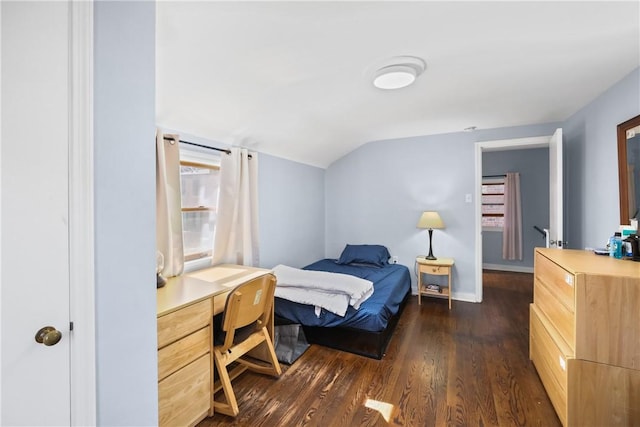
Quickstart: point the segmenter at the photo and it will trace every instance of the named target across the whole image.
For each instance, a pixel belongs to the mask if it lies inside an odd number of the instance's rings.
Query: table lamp
[[[432,248],[432,237],[433,229],[444,229],[445,227],[444,223],[439,215],[437,211],[424,211],[421,216],[417,224],[417,228],[421,228],[428,229],[429,235],[429,253],[425,258],[429,260],[433,260],[438,259],[433,255]]]

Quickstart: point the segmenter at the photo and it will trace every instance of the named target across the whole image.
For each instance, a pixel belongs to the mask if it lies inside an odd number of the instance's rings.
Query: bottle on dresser
[[[614,236],[610,237],[609,244],[609,255],[617,259],[622,259],[622,241],[620,232],[614,232]]]

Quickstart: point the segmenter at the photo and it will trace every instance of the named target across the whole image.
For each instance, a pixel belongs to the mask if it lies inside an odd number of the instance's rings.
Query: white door
[[[1,384],[0,425],[70,425],[70,420],[69,207],[68,177],[69,117],[69,4],[65,2],[3,2],[1,6],[1,61],[0,218],[0,297],[1,349],[0,378]],[[45,326],[52,326],[61,333],[61,341],[49,346],[35,341],[36,331]],[[50,332],[48,340],[56,335]]]
[[[549,141],[549,159],[550,181],[550,217],[549,228],[547,238],[547,247],[555,247],[560,248],[564,247],[563,230],[563,158],[562,129],[558,128]]]

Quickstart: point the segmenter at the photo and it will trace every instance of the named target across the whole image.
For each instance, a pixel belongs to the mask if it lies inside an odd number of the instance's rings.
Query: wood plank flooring
[[[533,278],[531,274],[484,271],[484,302],[479,304],[454,301],[451,312],[445,299],[425,298],[419,307],[416,296],[406,307],[383,359],[376,360],[313,345],[291,366],[283,365],[283,375],[278,379],[247,372],[233,382],[241,413],[235,418],[217,414],[201,422],[198,427],[221,426],[534,426],[560,427],[559,421],[534,368],[529,359],[529,304],[532,300]]]

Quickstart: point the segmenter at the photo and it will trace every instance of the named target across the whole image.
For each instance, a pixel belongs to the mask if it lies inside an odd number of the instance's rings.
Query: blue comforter
[[[409,271],[407,267],[396,264],[389,264],[381,267],[359,264],[337,264],[335,259],[323,259],[305,267],[308,270],[325,271],[348,274],[372,281],[374,288],[374,294],[361,305],[359,311],[349,306],[345,316],[341,317],[323,309],[319,317],[316,316],[314,306],[295,303],[281,298],[275,298],[275,315],[294,322],[309,326],[333,327],[340,326],[345,326],[375,332],[384,330],[390,317],[398,312],[401,303],[411,288]]]

